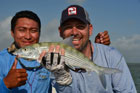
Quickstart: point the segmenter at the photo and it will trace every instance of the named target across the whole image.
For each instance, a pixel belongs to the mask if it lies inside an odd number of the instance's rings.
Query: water
[[[132,76],[134,80],[135,86],[136,84],[137,93],[140,93],[140,63],[128,63],[128,66],[131,72]]]

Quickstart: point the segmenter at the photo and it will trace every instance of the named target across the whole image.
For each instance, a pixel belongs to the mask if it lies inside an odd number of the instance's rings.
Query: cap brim
[[[90,23],[88,21],[78,16],[70,16],[66,18],[62,21],[64,22],[61,22],[61,27],[63,23],[64,24],[67,20],[73,19],[77,19],[85,23],[85,24]]]

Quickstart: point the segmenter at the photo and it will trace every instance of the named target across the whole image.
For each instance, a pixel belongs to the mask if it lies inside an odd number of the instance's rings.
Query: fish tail
[[[120,73],[122,72],[118,69],[114,68],[100,67],[99,70],[100,71],[105,74],[111,74],[116,73]]]

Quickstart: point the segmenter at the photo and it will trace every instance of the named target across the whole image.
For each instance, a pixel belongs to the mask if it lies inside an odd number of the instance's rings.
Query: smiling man
[[[38,30],[40,29],[38,25],[38,23],[31,19],[25,18],[21,18],[17,20],[15,28],[12,29],[11,33],[16,43],[17,47],[20,47],[18,48],[33,44],[39,42],[40,31]]]
[[[60,93],[137,93],[136,90],[131,74],[127,65],[124,58],[120,52],[115,49],[115,48],[103,45],[104,44],[91,43],[90,39],[89,39],[92,34],[93,28],[93,27],[90,21],[88,14],[84,8],[78,5],[71,5],[64,9],[61,16],[60,26],[59,28],[60,36],[64,39],[70,36],[73,36],[73,38],[72,42],[75,48],[86,56],[96,64],[96,65],[109,68],[114,68],[118,69],[123,72],[121,73],[116,73],[109,75],[104,75],[102,78],[103,82],[104,81],[103,85],[100,81],[99,78],[95,72],[90,72],[90,74],[80,69],[75,71],[71,70],[66,70],[67,67],[66,66],[62,64],[63,65],[65,69],[63,69],[67,74],[70,73],[72,77],[72,83],[67,86],[59,86],[55,85],[57,90]],[[56,52],[55,50],[58,50],[53,47],[52,46],[51,52],[55,52],[56,53],[53,54],[58,55],[54,57],[57,58],[55,57],[62,58],[57,56],[61,56],[56,54],[60,53],[58,51]],[[56,66],[56,61],[55,60],[55,64]],[[57,63],[58,65],[59,63],[59,62]]]
[[[7,48],[0,52],[0,75],[0,92],[3,93],[42,93],[51,93],[50,74],[50,72],[44,68],[36,61],[29,61],[22,59],[21,58],[21,62],[18,61],[14,55],[12,55],[12,52],[16,49],[20,48],[37,43],[39,42],[41,26],[41,23],[39,18],[36,14],[31,11],[19,11],[21,12],[17,12],[15,16],[12,18],[11,23],[11,34],[14,39],[14,43],[8,48]]]

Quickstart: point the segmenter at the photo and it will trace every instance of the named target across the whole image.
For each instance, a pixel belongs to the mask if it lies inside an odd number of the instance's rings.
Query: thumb
[[[11,69],[16,69],[17,64],[18,62],[17,57],[16,55],[15,60],[13,64]]]

